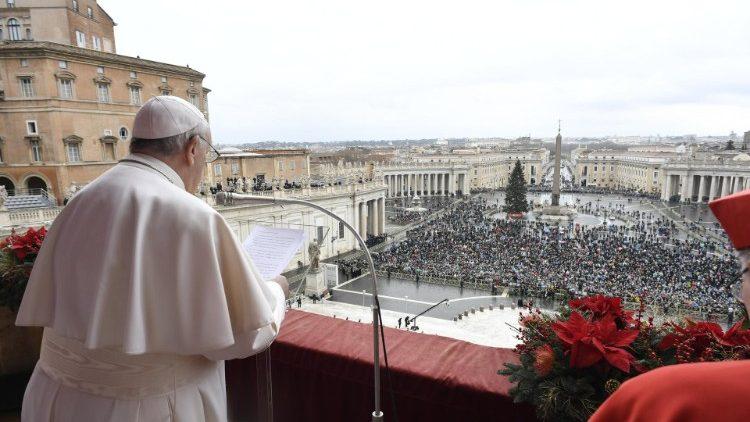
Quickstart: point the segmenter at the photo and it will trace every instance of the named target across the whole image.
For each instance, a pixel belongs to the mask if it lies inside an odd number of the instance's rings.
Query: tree
[[[727,143],[725,149],[726,150],[735,150],[734,142],[731,138]]]
[[[508,187],[506,191],[505,206],[505,211],[509,213],[528,212],[528,205],[526,197],[526,184],[521,165],[520,160],[517,160],[515,166],[512,171],[509,180]]]

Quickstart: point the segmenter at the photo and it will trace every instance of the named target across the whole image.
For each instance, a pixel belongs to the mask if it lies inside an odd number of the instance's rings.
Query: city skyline
[[[213,130],[219,143],[234,144],[264,141],[332,141],[482,137],[555,136],[559,117],[566,137],[598,137],[616,134],[651,136],[688,134],[723,135],[746,132],[750,105],[750,85],[744,76],[750,71],[750,30],[744,23],[750,4],[729,0],[709,4],[668,1],[657,4],[641,1],[614,6],[583,0],[558,4],[551,2],[383,3],[364,8],[347,2],[248,4],[216,3],[210,9],[190,0],[177,11],[171,5],[136,1],[125,4],[106,1],[101,4],[116,20],[119,53],[191,66],[207,74]]]

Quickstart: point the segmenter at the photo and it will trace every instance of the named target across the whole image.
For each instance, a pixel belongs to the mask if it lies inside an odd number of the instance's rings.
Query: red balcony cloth
[[[279,336],[271,348],[273,382],[274,422],[297,421],[367,421],[373,409],[372,329],[370,325],[293,310],[288,311]],[[439,336],[419,334],[385,327],[386,343],[400,422],[429,421],[472,421],[493,420],[520,421],[535,420],[532,407],[514,403],[507,393],[511,386],[506,377],[496,374],[506,361],[518,362],[513,350],[480,346]],[[255,357],[227,362],[226,370],[230,416],[232,420],[254,420],[257,413],[256,368]],[[387,421],[394,421],[384,366],[381,376],[383,407]]]

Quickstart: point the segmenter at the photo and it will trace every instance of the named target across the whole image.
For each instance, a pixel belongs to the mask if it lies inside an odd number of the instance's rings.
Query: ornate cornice
[[[103,143],[116,143],[118,142],[118,138],[116,136],[110,135],[106,135],[99,138],[99,140]]]
[[[0,57],[31,57],[48,56],[57,58],[88,59],[96,63],[113,64],[120,65],[124,67],[134,67],[151,70],[155,73],[172,73],[183,77],[202,80],[206,75],[188,67],[180,66],[121,55],[44,41],[40,42],[32,41],[0,41]]]
[[[84,139],[74,134],[63,138],[63,143],[67,144],[70,143],[82,143],[83,140]]]
[[[133,79],[132,79],[127,82],[126,81],[126,85],[130,87],[135,87],[142,88],[145,86],[140,81]]]
[[[111,84],[112,82],[112,80],[103,75],[99,75],[93,79],[95,83],[100,84]]]
[[[67,79],[74,80],[76,79],[76,75],[68,71],[62,70],[60,70],[55,72],[55,78],[60,79]]]

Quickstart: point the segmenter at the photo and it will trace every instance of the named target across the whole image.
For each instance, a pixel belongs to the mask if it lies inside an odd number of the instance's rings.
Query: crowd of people
[[[661,306],[666,312],[677,308],[707,312],[726,312],[733,302],[727,287],[740,276],[735,261],[717,242],[680,237],[673,221],[638,211],[624,211],[635,221],[628,225],[605,224],[593,226],[570,224],[559,226],[537,221],[510,221],[495,218],[497,204],[489,205],[486,199],[476,198],[454,205],[451,211],[410,231],[405,240],[376,255],[376,266],[383,271],[426,277],[453,278],[487,284],[498,283],[511,286],[523,295],[549,295],[552,291],[574,295],[599,293],[620,296],[628,300],[641,300]]]
[[[405,225],[424,220],[428,216],[437,211],[444,208],[456,200],[454,198],[446,196],[422,197],[417,202],[410,198],[398,198],[388,201],[387,206],[387,218],[389,223],[397,225]]]

